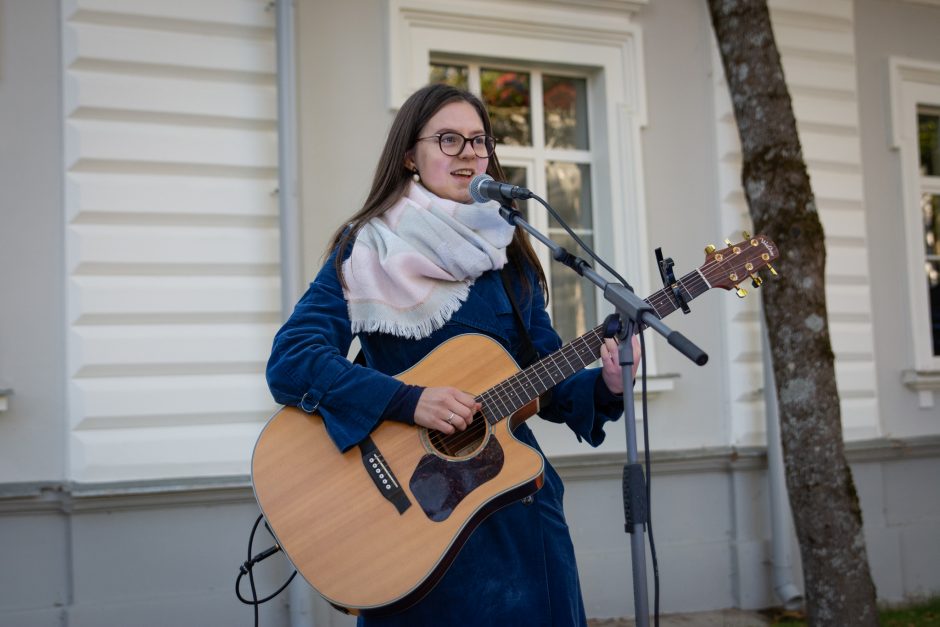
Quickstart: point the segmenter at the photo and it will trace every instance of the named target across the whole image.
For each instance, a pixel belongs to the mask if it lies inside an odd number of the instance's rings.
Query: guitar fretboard
[[[590,331],[481,394],[475,399],[482,404],[482,412],[488,423],[494,424],[511,415],[556,385],[597,360],[603,339],[603,324]],[[702,274],[697,270],[687,274],[677,281],[676,286],[687,303],[707,291],[711,287]],[[659,290],[645,300],[660,319],[671,313],[680,307],[670,287]]]

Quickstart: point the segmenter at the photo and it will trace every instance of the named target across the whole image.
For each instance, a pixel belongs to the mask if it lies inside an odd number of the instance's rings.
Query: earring
[[[415,170],[414,168],[412,178],[415,183],[420,183],[420,176],[416,168]]]

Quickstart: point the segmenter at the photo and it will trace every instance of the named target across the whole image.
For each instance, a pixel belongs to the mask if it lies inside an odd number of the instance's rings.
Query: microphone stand
[[[630,286],[610,282],[600,275],[584,260],[572,254],[530,225],[519,212],[502,202],[500,209],[501,216],[511,224],[520,226],[533,237],[547,246],[552,252],[552,257],[588,279],[603,292],[605,299],[613,305],[620,320],[620,325],[605,325],[611,335],[619,334],[619,362],[622,368],[624,397],[624,412],[627,447],[627,463],[624,467],[623,482],[625,517],[625,531],[631,535],[631,553],[636,627],[648,627],[649,621],[645,540],[646,523],[649,518],[646,497],[646,483],[642,467],[638,460],[635,409],[632,397],[633,381],[632,367],[635,359],[632,344],[632,336],[648,327],[659,333],[676,349],[699,366],[707,362],[708,355],[680,333],[670,329],[660,320],[651,306],[636,295]]]

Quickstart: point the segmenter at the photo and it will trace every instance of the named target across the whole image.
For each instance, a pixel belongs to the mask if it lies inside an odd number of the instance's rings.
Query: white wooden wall
[[[70,455],[71,479],[86,482],[247,473],[247,458],[261,421],[274,408],[263,378],[264,360],[279,319],[275,17],[266,0],[62,0],[65,199]]]
[[[863,187],[852,0],[770,0],[775,36],[793,103],[801,141],[826,238],[827,255],[826,286],[830,333],[836,358],[836,373],[841,401],[843,432],[848,439],[880,436],[875,387],[875,363]],[[747,307],[725,307],[727,326],[737,330],[729,335],[728,391],[733,419],[733,444],[758,444],[764,441],[764,405],[758,301],[749,297]],[[741,183],[741,155],[736,126],[720,60],[714,48],[717,140],[720,203],[724,232],[736,242],[742,229],[750,229],[750,219]]]

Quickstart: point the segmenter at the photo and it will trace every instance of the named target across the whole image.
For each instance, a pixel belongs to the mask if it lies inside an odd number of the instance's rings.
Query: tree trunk
[[[778,276],[763,283],[763,297],[777,387],[787,485],[802,557],[809,625],[857,626],[878,624],[875,591],[868,565],[858,498],[844,452],[840,409],[829,330],[824,281],[825,261],[824,235],[801,150],[792,108],[765,0],[707,0],[731,96],[742,149],[742,180],[755,230],[772,238],[779,247]]]

